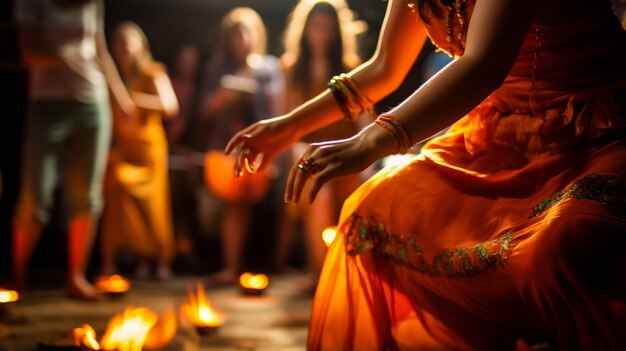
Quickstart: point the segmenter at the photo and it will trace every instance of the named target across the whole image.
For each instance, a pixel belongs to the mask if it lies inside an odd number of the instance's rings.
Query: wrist
[[[371,150],[371,154],[374,155],[376,160],[381,159],[387,156],[397,153],[397,146],[393,136],[389,132],[379,125],[372,123],[358,133],[359,134],[366,146]]]
[[[280,120],[280,125],[284,130],[291,138],[294,142],[297,141],[309,132],[308,129],[310,125],[304,120],[292,111],[280,117],[276,118]]]

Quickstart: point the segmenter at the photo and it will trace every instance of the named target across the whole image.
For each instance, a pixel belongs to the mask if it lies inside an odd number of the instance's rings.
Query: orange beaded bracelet
[[[406,153],[413,145],[411,138],[406,128],[402,122],[391,115],[387,114],[381,114],[374,122],[384,128],[393,136],[397,146],[399,154]]]

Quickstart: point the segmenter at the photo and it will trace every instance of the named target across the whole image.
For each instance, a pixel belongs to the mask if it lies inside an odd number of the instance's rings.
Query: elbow
[[[375,83],[376,91],[381,94],[381,98],[391,93],[400,87],[409,71],[410,67],[406,67],[386,54],[378,52],[369,62],[368,65],[369,70],[373,79],[371,81]]]
[[[171,106],[165,109],[165,116],[170,119],[177,117],[179,114],[180,110],[178,105],[174,105],[176,106]]]

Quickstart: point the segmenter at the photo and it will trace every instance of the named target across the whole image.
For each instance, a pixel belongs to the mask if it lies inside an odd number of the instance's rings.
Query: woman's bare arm
[[[378,101],[392,92],[401,84],[420,52],[427,37],[426,29],[417,16],[408,9],[405,0],[390,0],[376,51],[372,58],[349,73],[368,97],[374,101]],[[287,127],[290,140],[295,141],[301,136],[344,118],[342,112],[331,93],[327,90],[284,116],[278,117]],[[225,151],[229,154],[238,145],[253,131],[247,129],[234,136]]]
[[[359,84],[364,94],[374,101],[378,101],[385,97],[399,87],[419,54],[427,36],[426,30],[417,16],[409,11],[405,1],[399,0],[391,0],[386,14],[377,49],[373,57],[349,73]],[[337,121],[344,117],[332,94],[327,90],[321,94],[293,111],[290,117],[296,123],[299,134],[305,134]]]
[[[477,0],[469,26],[464,55],[450,64],[420,88],[406,100],[389,113],[405,123],[413,141],[420,141],[449,125],[473,109],[503,83],[515,61],[533,20],[539,0]]]
[[[133,116],[136,112],[136,107],[123,83],[116,66],[109,52],[106,42],[105,36],[103,30],[98,30],[96,33],[96,44],[97,56],[99,60],[112,97],[112,101],[118,105],[121,108],[122,112],[128,116]]]
[[[179,109],[179,105],[169,77],[163,72],[159,72],[154,75],[151,80],[152,88],[153,93],[147,93],[135,91],[131,91],[131,96],[137,107],[162,112],[165,117],[175,117],[178,113]]]

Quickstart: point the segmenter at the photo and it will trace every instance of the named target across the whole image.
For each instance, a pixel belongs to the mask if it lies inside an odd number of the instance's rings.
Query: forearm
[[[112,102],[118,104],[127,113],[133,103],[127,90],[111,57],[107,52],[99,52],[98,57],[111,94]]]
[[[426,28],[416,15],[409,10],[404,0],[390,0],[378,44],[376,52],[371,59],[349,73],[365,95],[372,101],[377,102],[392,92],[401,84],[420,52],[427,37]],[[330,91],[326,90],[316,98],[289,113],[288,119],[294,122],[298,134],[302,135],[339,120],[344,117],[339,106]]]
[[[388,113],[403,123],[413,143],[421,141],[440,131],[453,123],[476,107],[496,89],[501,85],[505,75],[491,70],[488,63],[469,57],[463,57],[448,66],[416,91],[407,99]]]
[[[166,112],[165,106],[157,95],[144,93],[136,91],[131,91],[130,93],[133,101],[137,107],[144,109],[162,112]]]
[[[137,107],[148,110],[155,111],[162,113],[164,117],[171,117],[175,116],[178,112],[178,106],[172,106],[171,107],[172,103],[166,103],[159,95],[146,93],[135,91],[131,91],[131,96],[133,101]]]
[[[326,89],[320,95],[300,106],[288,113],[288,118],[295,127],[297,135],[301,136],[338,121],[346,117],[343,113],[338,103],[330,90]],[[404,73],[395,75],[387,69],[382,57],[375,56],[374,58],[353,70],[349,74],[359,86],[362,92],[370,99],[376,103],[394,91],[401,84]]]

